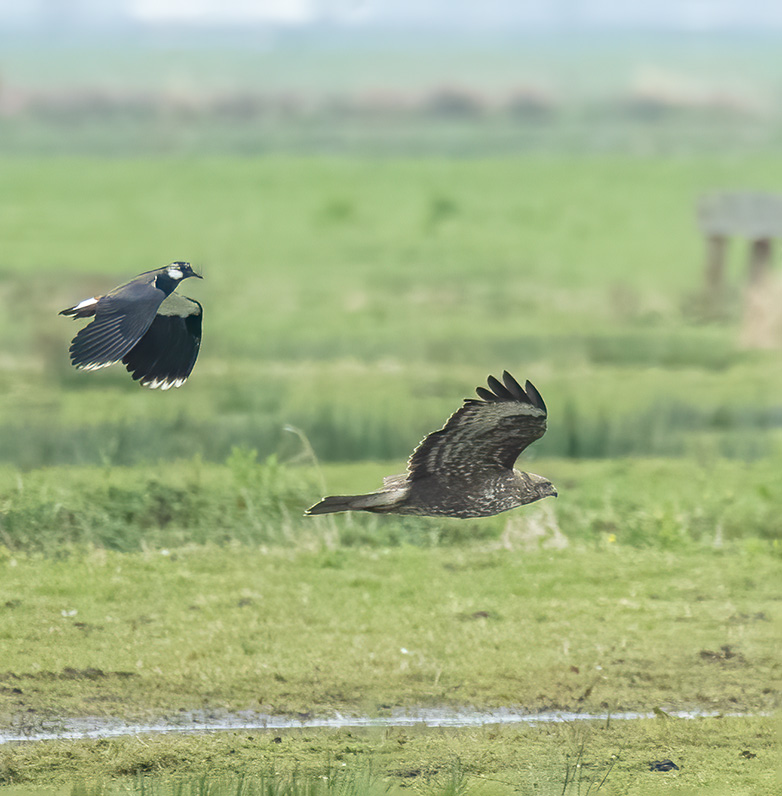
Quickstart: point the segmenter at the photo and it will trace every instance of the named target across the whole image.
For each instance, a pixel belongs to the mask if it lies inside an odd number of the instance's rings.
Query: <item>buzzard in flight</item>
[[[509,373],[503,372],[503,383],[491,376],[487,379],[490,390],[477,387],[478,399],[470,398],[448,420],[443,428],[428,435],[410,456],[407,473],[384,478],[384,486],[378,491],[363,495],[327,497],[306,511],[310,515],[355,510],[374,512],[466,518],[490,516],[558,493],[551,482],[542,476],[515,470],[513,466],[520,453],[545,433],[547,413],[545,403],[535,387],[527,380],[524,390]]]
[[[77,319],[91,317],[95,319],[77,333],[70,346],[70,356],[73,364],[77,369],[94,370],[121,362],[142,386],[165,390],[183,385],[193,369],[200,347],[202,328],[202,308],[199,302],[173,292],[181,281],[190,277],[203,278],[186,262],[174,262],[167,266],[147,272],[103,295],[89,298],[59,313]]]

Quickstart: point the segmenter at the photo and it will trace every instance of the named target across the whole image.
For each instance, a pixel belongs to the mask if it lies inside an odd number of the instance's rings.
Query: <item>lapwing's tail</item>
[[[65,316],[71,316],[75,318],[80,318],[91,317],[95,315],[95,307],[101,297],[91,297],[72,307],[63,310],[58,314]]]

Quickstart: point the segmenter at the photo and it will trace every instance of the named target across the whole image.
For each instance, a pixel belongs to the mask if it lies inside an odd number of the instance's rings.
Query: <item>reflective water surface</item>
[[[134,724],[115,719],[89,717],[45,723],[39,726],[0,732],[0,744],[13,742],[61,739],[85,739],[106,738],[142,734],[190,733],[247,730],[317,728],[400,727],[419,725],[429,727],[473,727],[487,725],[501,725],[599,721],[617,721],[654,718],[659,714],[654,712],[590,713],[550,712],[533,714],[507,709],[487,711],[431,708],[410,712],[394,712],[387,716],[376,717],[336,714],[330,717],[269,715],[247,712],[218,715],[206,712],[192,712],[180,714],[175,719],[165,719],[149,724]],[[675,718],[686,719],[707,718],[724,715],[741,715],[694,709],[687,711],[666,710],[665,715]]]

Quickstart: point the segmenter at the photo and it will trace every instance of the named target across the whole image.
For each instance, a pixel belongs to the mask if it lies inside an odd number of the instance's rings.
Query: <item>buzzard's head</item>
[[[557,497],[558,493],[555,487],[549,480],[542,476],[532,473],[525,473],[528,480],[528,491],[531,493],[528,502],[532,502],[547,497]]]

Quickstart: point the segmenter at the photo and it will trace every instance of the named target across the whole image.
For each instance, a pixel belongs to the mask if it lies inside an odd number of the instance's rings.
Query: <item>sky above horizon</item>
[[[350,26],[358,24],[473,30],[502,30],[509,26],[515,28],[559,28],[563,27],[660,29],[698,31],[743,29],[782,30],[782,3],[765,0],[657,0],[653,3],[643,0],[23,0],[0,0],[0,25],[34,27],[67,24],[91,27],[126,23],[148,25],[175,24],[195,26],[243,25],[304,26],[322,21]]]

